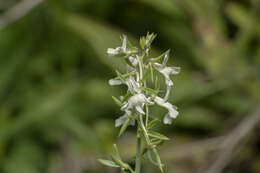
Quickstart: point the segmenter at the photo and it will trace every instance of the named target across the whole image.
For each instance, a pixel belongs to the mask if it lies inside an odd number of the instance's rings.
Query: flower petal
[[[139,112],[141,114],[145,114],[145,113],[140,105],[139,105],[135,107],[138,113]]]
[[[165,67],[167,62],[169,58],[169,55],[170,51],[168,50],[165,55],[164,58],[162,65],[163,66]]]
[[[171,105],[171,108],[167,110],[169,110],[169,116],[172,118],[176,118],[178,116],[179,112]]]
[[[115,120],[115,127],[118,127],[124,124],[124,123],[127,119],[128,115],[127,114],[123,114],[125,115],[121,116]]]
[[[126,35],[123,35],[122,46],[123,47],[121,47],[124,52],[126,51],[127,38]]]
[[[111,79],[109,81],[109,85],[113,86],[114,85],[121,85],[123,82],[121,80]]]
[[[159,97],[157,95],[154,100],[156,103],[157,104],[160,106],[165,108],[168,109],[168,113],[171,118],[176,118],[178,114],[177,107],[172,105],[171,103],[163,101],[165,100]]]
[[[131,62],[134,67],[136,67],[138,65],[138,61],[136,57],[135,59],[133,56],[131,56],[128,58],[130,62]]]
[[[139,84],[139,83],[136,82],[132,76],[131,75],[128,79],[127,77],[126,84],[128,86],[128,90],[133,94],[140,93],[141,91]]]
[[[172,118],[168,115],[170,114],[167,114],[165,115],[163,120],[164,124],[171,124],[172,122]]]
[[[107,54],[109,54],[111,56],[117,55],[118,54],[118,50],[113,48],[108,48],[107,50]]]
[[[167,101],[169,97],[171,89],[171,86],[169,85],[167,85],[167,88],[166,93],[164,97],[164,101]]]

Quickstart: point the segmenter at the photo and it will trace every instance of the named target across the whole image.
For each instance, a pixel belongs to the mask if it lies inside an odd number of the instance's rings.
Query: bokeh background
[[[0,0],[0,7],[0,173],[7,173],[116,173],[120,170],[105,167],[97,162],[96,158],[109,158],[113,143],[118,143],[123,159],[132,163],[135,152],[135,128],[130,128],[122,138],[117,138],[118,130],[114,126],[114,120],[122,113],[111,98],[112,94],[118,96],[124,92],[124,88],[109,86],[107,81],[115,75],[114,68],[122,69],[122,62],[116,58],[109,59],[106,54],[106,48],[120,45],[119,35],[126,34],[132,42],[137,43],[140,36],[145,35],[147,31],[159,34],[153,45],[154,55],[171,48],[170,65],[182,67],[181,74],[173,78],[175,85],[169,100],[179,107],[179,116],[171,126],[157,126],[156,128],[172,138],[161,147],[160,153],[168,173],[260,173],[260,137],[259,132],[260,110],[260,0],[254,0],[102,0]],[[159,169],[144,160],[143,173],[158,173]],[[166,110],[160,109],[153,112],[153,116],[162,116]]]

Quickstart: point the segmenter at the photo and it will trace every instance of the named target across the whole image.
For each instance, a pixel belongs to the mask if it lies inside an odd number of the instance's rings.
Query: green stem
[[[139,120],[141,128],[143,132],[143,134],[144,136],[148,147],[151,147],[152,146],[147,132],[143,122],[143,119],[141,113],[139,116]]]
[[[136,151],[136,160],[135,169],[135,173],[140,173],[141,169],[141,159],[142,155],[141,146],[141,140],[140,129],[138,128],[137,132],[137,136]]]
[[[140,76],[139,77],[140,79],[138,80],[142,80],[143,76],[143,55],[142,57],[138,56],[137,55],[139,67]],[[142,86],[142,83],[141,84]]]

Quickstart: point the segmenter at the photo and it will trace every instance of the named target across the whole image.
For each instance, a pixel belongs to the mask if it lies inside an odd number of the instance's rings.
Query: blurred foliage
[[[96,156],[108,152],[116,138],[117,131],[114,127],[114,119],[121,114],[111,99],[111,95],[118,95],[123,92],[111,87],[106,83],[114,74],[113,68],[122,68],[122,63],[107,57],[106,49],[120,44],[118,39],[121,34],[127,34],[133,42],[148,31],[157,33],[158,37],[154,46],[157,51],[162,51],[170,47],[172,51],[169,63],[182,67],[182,73],[174,78],[176,84],[169,101],[179,106],[180,115],[173,125],[163,129],[170,135],[175,136],[182,141],[186,142],[223,133],[225,129],[229,129],[260,102],[260,0],[196,0],[162,0],[117,0],[104,1],[88,0],[78,0],[68,1],[48,0],[31,10],[28,15],[0,30],[0,172],[6,173],[67,172],[76,172],[80,170],[87,172],[104,172],[105,168],[95,162]],[[240,152],[228,170],[233,170],[237,172],[260,172],[259,148],[259,135],[253,134],[250,142]],[[125,152],[125,157],[131,160],[134,155],[133,151],[131,134],[127,134],[122,140],[121,151]],[[2,14],[20,1],[12,0],[5,1],[0,0],[0,13]],[[172,163],[167,172],[190,172],[194,169],[181,169],[184,164],[177,166]],[[163,115],[163,109],[157,109],[152,112],[152,116]],[[144,171],[149,172],[158,171],[147,166]],[[186,165],[191,161],[186,160]]]

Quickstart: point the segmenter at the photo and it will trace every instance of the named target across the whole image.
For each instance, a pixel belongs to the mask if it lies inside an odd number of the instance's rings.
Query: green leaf
[[[127,99],[128,101],[128,98],[130,98],[132,94],[129,92],[127,92],[127,93],[124,97],[122,101],[123,104]]]
[[[116,71],[117,77],[114,79],[119,79],[123,81],[125,81],[125,79],[123,75],[117,70]]]
[[[146,41],[145,37],[141,37],[139,42],[140,44],[140,46],[143,50],[145,47]]]
[[[130,168],[130,166],[122,161],[119,155],[118,156],[114,155],[111,156],[115,163],[121,167],[121,168],[128,169]],[[115,143],[114,146],[116,146]]]
[[[164,135],[157,132],[149,131],[148,134],[150,136],[158,139],[165,140],[169,140],[169,138]]]
[[[162,145],[164,142],[164,140],[159,140],[155,138],[154,137],[155,140],[152,139],[151,142],[153,145],[158,146]]]
[[[159,166],[161,172],[163,172],[163,167],[162,169],[163,165],[163,163],[162,165],[160,157],[156,149],[154,148],[153,147],[153,152],[155,155],[157,163]]]
[[[146,127],[148,130],[155,126],[158,120],[156,117],[155,119],[154,119],[148,123],[147,127]]]
[[[106,166],[113,167],[118,167],[116,168],[120,167],[120,166],[116,164],[116,163],[110,160],[98,159],[99,162]]]
[[[126,121],[124,123],[121,128],[118,136],[121,136],[124,132],[128,126],[131,118],[129,116]]]
[[[118,80],[119,79],[123,80],[124,82],[126,78],[132,75],[135,75],[136,73],[136,71],[132,71],[128,73],[124,74],[122,74],[118,71],[116,71],[116,72],[118,76],[119,77],[114,78]]]
[[[147,69],[143,77],[140,81],[143,82],[148,78],[150,71],[148,70]]]
[[[156,74],[155,79],[155,90],[160,90],[160,85],[158,76]]]
[[[151,76],[151,81],[154,82],[154,77],[153,68],[151,63],[149,63],[149,65]]]
[[[120,100],[113,96],[112,97],[112,98],[117,105],[121,107],[123,104]]]
[[[121,158],[116,144],[114,144],[113,147],[114,154],[117,160],[121,160]]]

